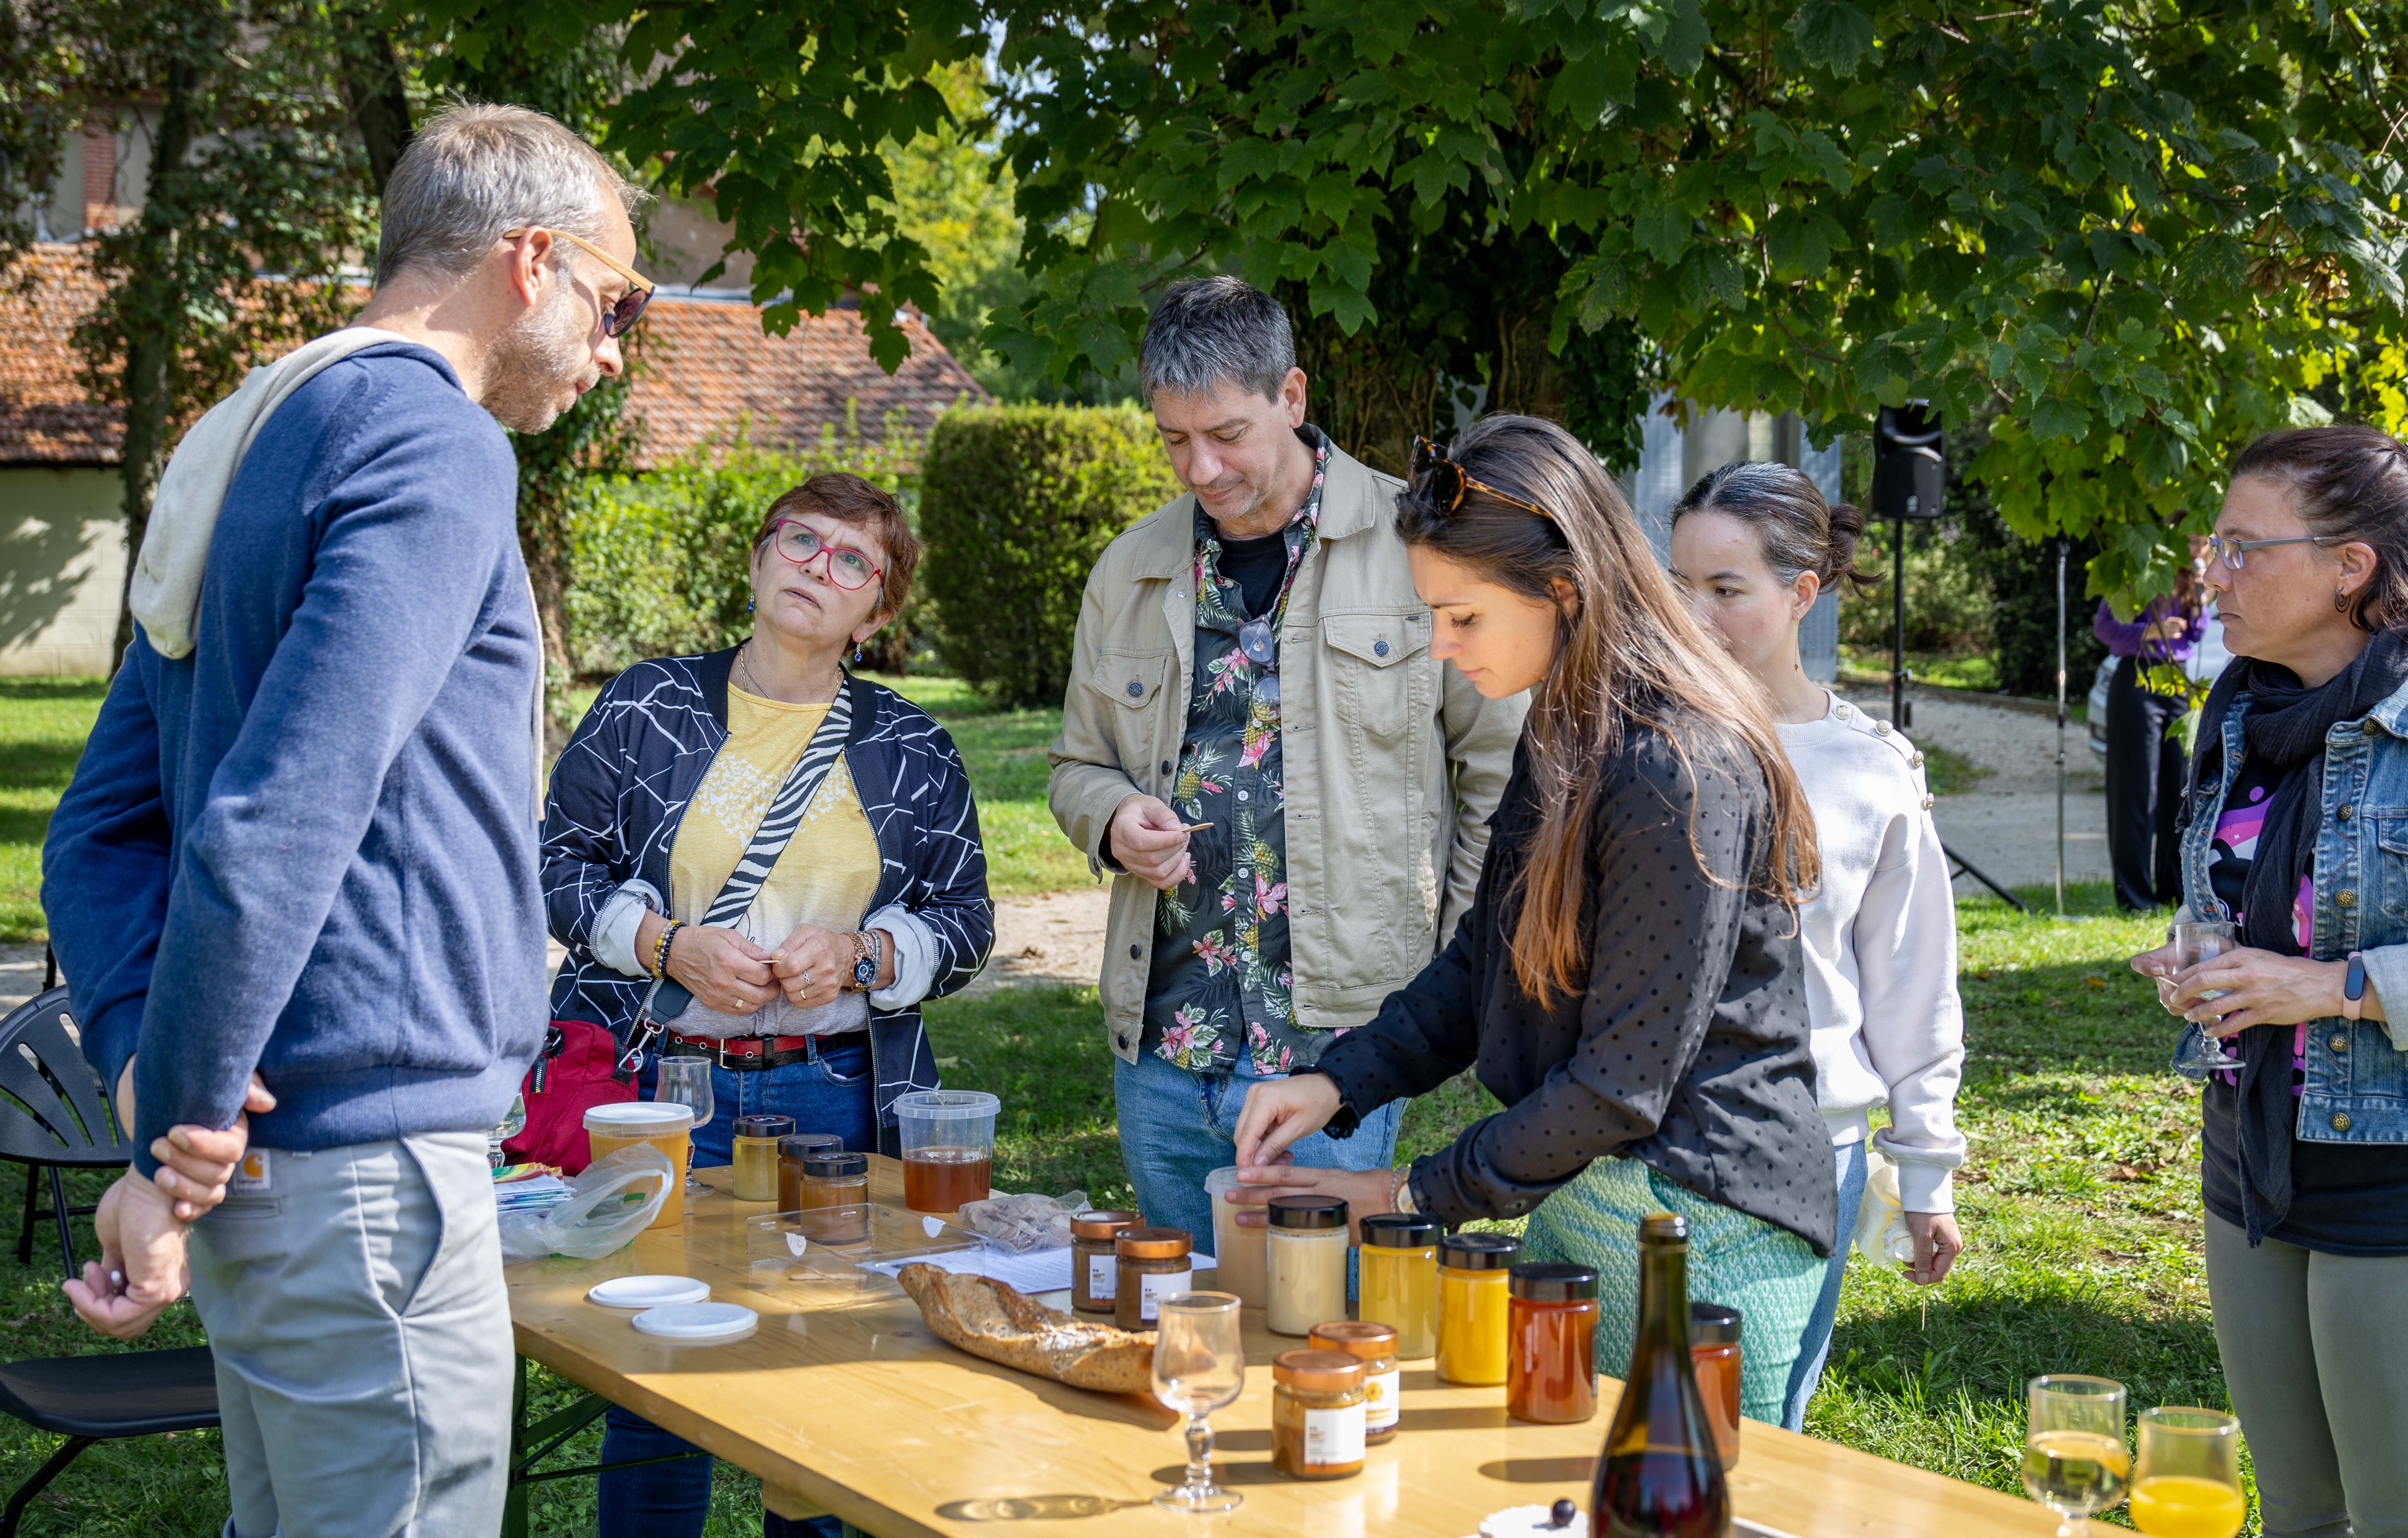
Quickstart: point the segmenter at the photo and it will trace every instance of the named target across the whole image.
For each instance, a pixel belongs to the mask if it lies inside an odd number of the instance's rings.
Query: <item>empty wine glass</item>
[[[2239,1423],[2231,1415],[2195,1407],[2153,1407],[2138,1416],[2138,1455],[2129,1501],[2130,1515],[2137,1529],[2156,1538],[2233,1538],[2244,1522],[2246,1506],[2239,1473]]]
[[[655,1101],[686,1105],[693,1111],[695,1132],[713,1115],[712,1063],[710,1058],[692,1055],[664,1056],[657,1062]],[[688,1143],[688,1165],[684,1188],[688,1193],[707,1192],[713,1188],[710,1185],[696,1181],[692,1175],[693,1141],[690,1136]]]
[[[502,1144],[524,1128],[527,1119],[523,1093],[514,1092],[512,1102],[500,1122],[489,1133],[489,1161],[494,1170],[505,1168],[506,1158]]]
[[[2132,1462],[2124,1439],[2126,1387],[2106,1378],[2076,1374],[2050,1374],[2034,1377],[2028,1384],[2028,1414],[2027,1443],[2021,1473],[2028,1497],[2059,1515],[2058,1538],[2083,1538],[2088,1515],[2115,1505],[2123,1496]]]
[[[2175,967],[2178,971],[2241,948],[2237,927],[2229,922],[2203,921],[2173,924],[2168,935],[2175,953]],[[2203,1082],[2214,1071],[2229,1069],[2234,1065],[2201,1024],[2186,1021],[2172,1060],[2173,1070],[2186,1078]],[[2204,999],[2219,998],[2227,990],[2210,990],[2200,996]]]
[[[1242,1504],[1240,1495],[1211,1484],[1210,1463],[1214,1437],[1206,1420],[1210,1413],[1234,1402],[1242,1389],[1244,1371],[1239,1297],[1227,1292],[1198,1292],[1171,1295],[1159,1304],[1156,1344],[1152,1371],[1153,1390],[1160,1403],[1186,1416],[1187,1470],[1182,1486],[1155,1494],[1154,1503],[1170,1510],[1204,1514],[1226,1512]]]

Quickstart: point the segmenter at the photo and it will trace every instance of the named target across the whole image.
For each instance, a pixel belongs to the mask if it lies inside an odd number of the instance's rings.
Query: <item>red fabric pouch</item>
[[[589,1163],[589,1144],[582,1119],[592,1106],[632,1101],[638,1097],[633,1084],[617,1076],[618,1045],[609,1029],[596,1023],[573,1020],[552,1020],[544,1048],[522,1085],[527,1121],[519,1134],[504,1143],[504,1151],[512,1162],[538,1162],[555,1166],[567,1175],[580,1172]]]

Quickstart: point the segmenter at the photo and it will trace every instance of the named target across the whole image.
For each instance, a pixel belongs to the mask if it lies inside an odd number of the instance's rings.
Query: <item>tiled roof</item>
[[[102,288],[77,247],[36,244],[0,274],[0,466],[115,466],[122,435],[122,408],[91,404],[79,381],[79,358],[71,340],[74,327],[98,301]]]
[[[896,375],[888,376],[870,356],[860,311],[847,308],[803,319],[783,338],[762,332],[759,309],[748,303],[664,294],[654,300],[642,322],[645,366],[637,381],[632,405],[647,424],[639,467],[650,468],[715,437],[725,438],[743,426],[754,446],[775,448],[814,445],[826,425],[844,430],[849,401],[863,438],[882,440],[891,414],[912,432],[924,435],[941,411],[962,398],[984,403],[988,395],[912,313],[903,322],[912,352]],[[91,405],[79,383],[72,329],[98,300],[102,289],[77,246],[36,245],[0,278],[0,465],[115,466],[122,434],[122,409]]]
[[[911,312],[903,317],[911,354],[893,376],[887,375],[870,356],[862,314],[855,309],[838,309],[817,318],[806,314],[783,338],[763,333],[758,308],[749,303],[659,295],[641,322],[643,365],[637,377],[631,405],[647,425],[640,468],[676,457],[714,434],[724,438],[743,423],[753,446],[799,449],[818,442],[824,426],[844,427],[849,401],[863,438],[882,440],[891,414],[914,434],[925,435],[940,412],[962,399],[983,404],[990,396]]]

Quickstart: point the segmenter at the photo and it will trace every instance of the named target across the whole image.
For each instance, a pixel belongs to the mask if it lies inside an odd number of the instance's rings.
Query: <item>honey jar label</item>
[[[1304,1417],[1304,1463],[1308,1466],[1359,1464],[1365,1458],[1366,1413],[1363,1404],[1336,1409],[1307,1409]]]
[[[1112,1253],[1089,1256],[1087,1263],[1088,1290],[1091,1301],[1097,1303],[1113,1301],[1116,1297],[1117,1261]]]
[[[1158,1321],[1160,1300],[1193,1291],[1191,1269],[1173,1272],[1140,1275],[1140,1318],[1148,1324]]]
[[[1364,1411],[1368,1430],[1380,1430],[1398,1424],[1400,1418],[1400,1370],[1369,1375],[1367,1379],[1367,1398]]]

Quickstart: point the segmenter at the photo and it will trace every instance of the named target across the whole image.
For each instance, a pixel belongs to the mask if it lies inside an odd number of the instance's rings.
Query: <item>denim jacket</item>
[[[2296,1136],[2311,1143],[2408,1143],[2408,687],[2401,688],[2361,719],[2339,723],[2329,730],[2313,872],[2313,933],[2308,954],[2319,960],[2344,959],[2354,950],[2362,952],[2370,988],[2397,1018],[2389,1023],[2330,1017],[2309,1021]],[[2200,745],[2203,759],[2179,837],[2186,907],[2200,918],[2232,919],[2211,884],[2212,835],[2232,781],[2245,756],[2244,725],[2252,701],[2246,690],[2235,694],[2223,720],[2220,743]]]

